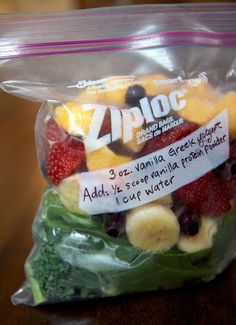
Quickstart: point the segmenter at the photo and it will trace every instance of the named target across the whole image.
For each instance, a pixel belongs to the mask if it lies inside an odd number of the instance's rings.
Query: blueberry
[[[120,234],[124,232],[124,220],[125,220],[123,211],[119,213],[107,214],[106,216],[105,229],[106,233],[110,236],[115,238],[119,236]]]
[[[133,85],[135,86],[130,86],[127,91],[125,96],[125,100],[127,104],[133,107],[139,105],[139,101],[143,98],[146,97],[146,93],[145,88],[139,85]]]
[[[183,211],[178,218],[179,223],[181,232],[187,235],[194,236],[199,232],[200,224],[200,218],[199,214],[193,211],[187,209]]]
[[[199,231],[199,225],[198,223],[194,223],[190,225],[189,224],[188,233],[190,236],[195,236]]]
[[[117,238],[119,234],[118,228],[117,230],[114,226],[114,229],[113,227],[109,227],[107,230],[107,234],[112,237],[115,238]]]

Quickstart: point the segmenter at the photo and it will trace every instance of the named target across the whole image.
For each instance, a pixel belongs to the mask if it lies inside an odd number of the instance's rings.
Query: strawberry
[[[62,141],[54,142],[50,148],[48,154],[48,158],[46,167],[47,169],[48,176],[51,181],[55,185],[59,184],[61,180],[62,180],[70,175],[85,162],[85,155],[84,144],[78,139],[73,138],[69,136]]]
[[[197,125],[193,123],[187,122],[185,122],[185,123],[174,128],[166,132],[162,133],[162,134],[151,139],[147,141],[142,151],[141,152],[141,156],[146,155],[161,149],[185,137],[197,129]]]
[[[213,174],[213,176],[210,184],[204,191],[205,199],[202,205],[201,209],[203,214],[208,214],[214,216],[218,216],[222,215],[226,213],[230,210],[231,207],[230,202],[230,198],[229,194],[228,189],[225,183],[219,179]]]
[[[229,202],[230,198],[228,192],[227,186],[224,182],[219,180],[211,171],[195,181],[191,183],[186,185],[180,189],[176,191],[177,196],[187,207],[199,212],[199,213],[214,216],[220,216],[229,211],[231,207]]]
[[[47,122],[46,131],[46,136],[48,141],[55,142],[61,141],[65,139],[68,136],[66,132],[53,120],[55,119],[51,119]]]

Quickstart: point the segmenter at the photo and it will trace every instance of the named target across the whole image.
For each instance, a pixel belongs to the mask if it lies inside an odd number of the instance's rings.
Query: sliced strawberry
[[[176,192],[178,198],[188,207],[197,211],[202,214],[206,214],[212,216],[219,216],[224,214],[231,209],[230,203],[230,199],[227,187],[224,182],[219,180],[211,171],[200,178],[193,182],[183,187]]]
[[[141,152],[141,156],[146,155],[161,149],[185,137],[197,129],[197,125],[193,123],[187,122],[185,122],[185,123],[174,128],[166,132],[147,141],[142,151]]]
[[[85,162],[85,155],[84,144],[80,141],[69,136],[61,142],[57,142],[53,144],[49,150],[48,154],[47,169],[48,176],[51,181],[55,185],[59,184],[59,182],[70,175]]]
[[[47,123],[46,132],[46,136],[48,141],[55,142],[60,142],[67,138],[68,136],[66,132],[53,120],[55,119],[50,119]]]

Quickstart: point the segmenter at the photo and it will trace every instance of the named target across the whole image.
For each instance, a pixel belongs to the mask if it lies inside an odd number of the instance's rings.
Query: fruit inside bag
[[[220,28],[216,22],[223,14],[233,18],[236,6],[204,5],[183,5],[179,7],[171,6],[154,6],[96,10],[79,12],[75,18],[72,13],[66,13],[64,31],[61,42],[49,33],[47,44],[44,39],[44,21],[47,17],[36,18],[35,28],[39,39],[21,41],[14,53],[11,45],[1,44],[0,54],[3,76],[1,86],[4,90],[18,95],[43,101],[36,123],[36,139],[40,171],[49,184],[45,192],[33,226],[35,245],[25,264],[27,282],[12,297],[13,304],[24,303],[33,305],[97,297],[113,296],[143,291],[177,288],[189,282],[209,281],[225,269],[234,256],[236,244],[236,106],[235,69],[236,26],[228,18]],[[111,37],[86,30],[88,17],[93,20],[93,26],[103,26],[102,19],[111,20]],[[80,41],[71,41],[67,33],[82,26],[81,20],[84,28]],[[188,19],[199,23],[199,31],[195,27],[189,28]],[[32,19],[25,19],[23,30],[32,24]],[[151,33],[147,35],[143,32],[145,26],[152,26]],[[55,14],[54,25],[61,21],[61,14]],[[176,23],[175,30],[170,29],[169,22]],[[208,20],[209,12],[214,13],[214,19]],[[186,22],[182,17],[183,9],[187,14]],[[23,24],[20,17],[14,24]],[[123,25],[129,17],[128,27]],[[5,18],[7,40],[7,16]],[[115,22],[119,22],[119,34]],[[49,41],[51,36],[55,44]],[[102,28],[104,34],[109,32]]]

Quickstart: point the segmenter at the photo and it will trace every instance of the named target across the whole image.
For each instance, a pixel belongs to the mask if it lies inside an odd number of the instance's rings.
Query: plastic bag
[[[97,297],[113,296],[141,291],[176,288],[190,282],[209,281],[225,269],[234,256],[236,220],[235,200],[236,196],[236,23],[236,6],[227,4],[203,5],[178,5],[168,6],[136,6],[33,15],[1,16],[0,64],[2,89],[15,95],[43,102],[37,118],[35,129],[39,167],[49,185],[44,194],[33,227],[34,247],[25,264],[26,282],[12,297],[13,304],[23,303],[33,305]]]

